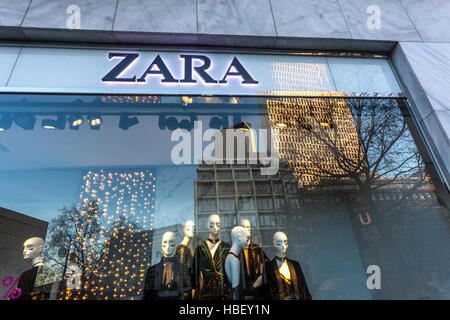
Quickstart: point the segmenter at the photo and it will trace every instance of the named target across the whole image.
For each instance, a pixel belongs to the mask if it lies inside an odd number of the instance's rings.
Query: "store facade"
[[[300,39],[285,39],[292,49],[274,48],[266,34],[250,40],[247,36],[196,36],[194,41],[187,34],[150,35],[152,46],[137,44],[149,34],[137,31],[112,33],[118,43],[77,43],[76,36],[86,41],[93,34],[76,29],[64,34],[73,40],[61,43],[63,30],[54,27],[46,33],[60,42],[5,41],[0,48],[0,206],[3,232],[1,278],[10,280],[18,290],[5,290],[4,299],[202,299],[389,299],[450,299],[450,241],[447,148],[439,150],[421,116],[423,94],[412,90],[413,81],[400,56],[407,51],[389,41],[331,41],[317,37],[316,41],[294,45]],[[11,30],[32,35],[33,3],[20,26]],[[48,225],[46,231],[25,227],[31,218]],[[233,290],[234,277],[232,266],[237,260],[240,271],[238,290]],[[239,244],[247,231],[251,241],[250,249],[240,250]],[[34,28],[36,40],[46,34]],[[235,261],[227,252],[238,248]],[[226,41],[222,46],[212,47],[214,41]]]

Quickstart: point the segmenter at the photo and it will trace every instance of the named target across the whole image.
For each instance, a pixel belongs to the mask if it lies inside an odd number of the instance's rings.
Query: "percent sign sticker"
[[[8,276],[3,279],[2,284],[5,287],[9,287],[8,291],[7,292],[3,297],[3,299],[7,299],[9,297],[14,300],[19,298],[21,296],[22,292],[20,288],[15,288],[17,283],[18,282],[20,277],[19,277],[14,281],[13,277]]]

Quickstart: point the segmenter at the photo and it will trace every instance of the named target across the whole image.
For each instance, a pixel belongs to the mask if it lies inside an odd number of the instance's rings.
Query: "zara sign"
[[[228,84],[228,77],[240,77],[242,85],[257,85],[259,82],[255,80],[238,59],[235,56],[230,63],[226,66],[225,73],[218,79],[213,78],[208,71],[211,67],[212,61],[208,56],[196,54],[179,54],[179,63],[184,66],[183,78],[179,79],[175,78],[168,65],[159,54],[152,60],[150,60],[148,66],[141,75],[126,76],[127,70],[131,68],[139,59],[139,53],[109,52],[109,60],[121,59],[107,74],[103,76],[102,81],[106,83],[108,82],[141,83],[146,83],[149,76],[158,76],[161,83],[175,83],[196,84],[198,80],[194,79],[194,74],[206,84]]]
[[[391,93],[397,94],[402,92],[391,69],[387,59],[371,58],[357,59],[338,57],[278,54],[262,54],[231,52],[207,52],[180,50],[128,50],[120,48],[112,49],[83,49],[40,47],[8,47],[0,49],[0,92],[15,92],[123,94],[178,95],[232,95],[239,96],[298,95],[305,91],[324,92],[348,92],[352,93],[377,92],[387,95]]]

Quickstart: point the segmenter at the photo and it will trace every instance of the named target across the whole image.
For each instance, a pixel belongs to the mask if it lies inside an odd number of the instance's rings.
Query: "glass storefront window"
[[[167,96],[2,94],[0,98],[0,278],[11,277],[17,290],[0,289],[5,299],[230,299],[237,296],[248,299],[450,299],[450,256],[449,195],[439,178],[409,110],[407,100],[399,98],[290,97]],[[232,287],[233,277],[227,268],[230,246],[238,243],[242,232],[237,226],[249,227],[250,245],[239,252],[242,274],[237,289]]]

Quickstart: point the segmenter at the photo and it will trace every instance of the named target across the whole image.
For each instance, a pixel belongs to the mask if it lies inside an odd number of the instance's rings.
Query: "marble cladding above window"
[[[292,41],[286,44],[287,39],[340,39],[401,41],[449,42],[449,29],[450,23],[448,17],[450,2],[445,0],[252,0],[76,0],[2,0],[0,4],[0,30],[0,39],[8,39],[19,36],[21,31],[25,39],[74,40],[82,40],[83,36],[92,41],[96,40],[89,37],[91,31],[114,34],[108,42],[145,42],[164,43],[168,41],[158,35],[171,35],[174,41],[180,41],[175,35],[194,35],[184,41],[200,45],[206,43],[217,45],[233,45],[235,36],[248,37],[249,46],[262,41],[266,47],[271,46],[285,47],[296,44]],[[220,38],[208,38],[211,34]],[[11,33],[11,28],[16,28],[15,33]],[[70,32],[77,28],[80,32]]]

